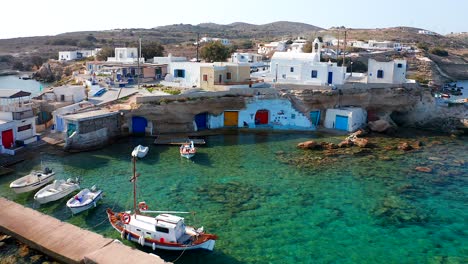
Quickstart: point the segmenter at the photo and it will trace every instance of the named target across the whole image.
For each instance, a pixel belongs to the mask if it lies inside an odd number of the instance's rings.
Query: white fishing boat
[[[102,190],[97,190],[95,185],[90,189],[85,189],[81,190],[78,194],[71,198],[67,201],[67,206],[72,212],[72,214],[77,214],[88,209],[92,208],[97,206],[97,202],[101,199],[102,199]]]
[[[196,149],[193,141],[188,142],[190,143],[185,143],[180,146],[180,153],[181,157],[183,157],[189,159],[193,157],[196,153]]]
[[[186,226],[183,218],[172,214],[181,214],[190,212],[164,211],[149,211],[145,202],[140,202],[137,207],[136,194],[136,182],[138,176],[136,172],[136,159],[132,154],[133,168],[133,176],[131,180],[133,183],[133,191],[134,203],[133,214],[131,211],[119,212],[114,212],[110,209],[106,209],[109,221],[114,228],[121,234],[121,238],[138,243],[142,246],[146,246],[155,250],[156,248],[160,249],[180,251],[198,249],[204,249],[212,251],[214,248],[217,236],[213,234],[204,233],[203,227],[196,229],[194,227]],[[146,215],[146,214],[160,214],[155,217]]]
[[[29,174],[14,181],[10,184],[10,188],[17,193],[22,193],[31,191],[39,188],[54,180],[55,174],[51,169],[45,167],[44,171],[33,171]]]
[[[142,158],[146,156],[149,150],[149,147],[141,146],[143,145],[139,145],[133,149],[131,156],[134,157]]]
[[[43,204],[50,202],[55,201],[67,196],[73,192],[80,189],[79,180],[73,180],[70,178],[66,180],[60,179],[62,180],[56,180],[52,183],[39,190],[34,196],[34,198],[38,203]]]

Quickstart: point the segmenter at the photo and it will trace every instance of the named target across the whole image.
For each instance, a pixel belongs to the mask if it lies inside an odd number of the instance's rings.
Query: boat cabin
[[[132,232],[139,235],[143,235],[145,238],[149,238],[164,243],[176,243],[180,242],[180,238],[185,235],[185,229],[184,218],[178,216],[166,214],[160,214],[154,218],[150,218],[145,216],[132,216],[131,224],[127,227]],[[151,224],[147,221],[151,219]]]

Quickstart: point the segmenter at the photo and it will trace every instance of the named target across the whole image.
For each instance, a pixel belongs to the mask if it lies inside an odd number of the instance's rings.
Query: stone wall
[[[80,120],[78,128],[80,134],[84,134],[96,131],[106,127],[107,131],[107,135],[110,137],[114,137],[120,135],[121,127],[120,115],[117,113],[114,115],[108,116],[100,118],[93,119],[81,121]]]

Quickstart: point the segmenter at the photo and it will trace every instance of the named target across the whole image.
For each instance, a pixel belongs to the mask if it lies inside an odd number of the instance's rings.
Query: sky
[[[232,1],[212,0],[179,0],[175,1],[159,0],[135,0],[131,1],[115,0],[82,0],[78,1],[56,0],[3,0],[1,4],[0,27],[0,39],[31,36],[54,35],[73,31],[107,30],[119,28],[148,28],[181,23],[194,25],[209,22],[221,24],[227,24],[235,22],[243,22],[255,24],[263,24],[279,21],[289,21],[306,23],[325,28],[336,26],[344,26],[348,28],[375,28],[405,26],[427,29],[442,34],[454,32],[468,32],[468,0],[446,0],[442,1],[428,0],[317,0],[268,0],[236,0]]]

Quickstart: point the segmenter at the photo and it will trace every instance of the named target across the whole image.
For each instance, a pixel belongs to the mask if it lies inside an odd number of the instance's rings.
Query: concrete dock
[[[117,259],[121,263],[168,263],[158,257],[124,245],[113,240],[64,222],[57,219],[21,205],[0,197],[0,232],[11,236],[31,247],[61,262],[68,263],[116,263]]]

